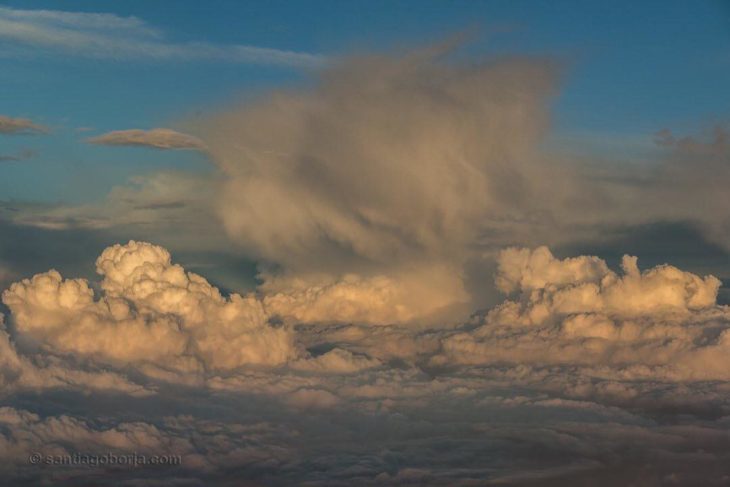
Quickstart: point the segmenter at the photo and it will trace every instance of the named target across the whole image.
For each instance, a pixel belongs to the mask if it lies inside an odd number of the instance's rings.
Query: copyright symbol
[[[40,463],[42,459],[42,455],[36,452],[29,455],[29,463],[32,465],[36,465]]]

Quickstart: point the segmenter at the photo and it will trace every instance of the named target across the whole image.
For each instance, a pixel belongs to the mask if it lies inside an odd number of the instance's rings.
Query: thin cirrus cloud
[[[18,48],[31,48],[35,51],[39,49],[76,56],[104,59],[131,60],[215,61],[275,65],[297,67],[318,67],[326,60],[321,55],[244,45],[221,45],[203,42],[178,43],[167,41],[162,32],[137,17],[123,17],[112,14],[72,12],[49,10],[26,10],[0,7],[0,40]]]
[[[36,123],[28,119],[22,118],[14,118],[0,114],[0,134],[11,135],[43,134],[49,131],[47,127]]]
[[[138,146],[166,150],[202,150],[206,147],[201,140],[193,136],[174,131],[174,130],[162,128],[156,128],[148,130],[134,129],[113,131],[94,137],[87,139],[88,143],[98,145],[121,146]]]

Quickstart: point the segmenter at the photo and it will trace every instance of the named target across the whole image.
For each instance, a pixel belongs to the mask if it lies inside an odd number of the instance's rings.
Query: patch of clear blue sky
[[[605,138],[607,147],[620,152],[623,137],[632,144],[666,126],[680,133],[726,121],[730,110],[730,5],[720,1],[651,0],[637,1],[445,1],[418,0],[400,1],[278,1],[256,2],[225,0],[204,2],[196,0],[56,1],[0,1],[5,7],[108,13],[137,17],[162,30],[171,42],[203,41],[216,44],[240,44],[330,55],[430,43],[472,27],[482,30],[464,50],[464,55],[475,56],[508,53],[548,54],[566,61],[569,67],[554,112],[556,133],[573,141],[585,133],[588,146]],[[0,136],[0,154],[12,153],[26,147],[40,152],[32,161],[0,165],[0,199],[79,202],[101,198],[113,185],[123,183],[128,177],[169,168],[206,171],[206,162],[196,153],[155,151],[146,149],[89,146],[81,141],[89,134],[119,129],[169,126],[180,119],[214,107],[243,94],[298,83],[307,76],[295,68],[213,62],[170,62],[91,60],[65,55],[30,57],[3,57],[0,51],[0,114],[27,117],[55,128],[52,136]],[[78,127],[92,127],[94,132],[75,132]]]

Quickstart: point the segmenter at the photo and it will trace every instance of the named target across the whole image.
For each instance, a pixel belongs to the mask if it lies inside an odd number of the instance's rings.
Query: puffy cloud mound
[[[33,355],[24,355],[19,353],[9,334],[5,329],[3,316],[0,314],[0,397],[20,391],[29,390],[39,391],[46,389],[72,389],[86,391],[113,391],[135,396],[148,395],[154,392],[133,383],[119,374],[104,370],[80,370],[63,362],[56,357],[39,354]]]
[[[561,260],[555,259],[547,247],[539,247],[533,251],[529,249],[511,248],[501,251],[498,260],[498,272],[495,280],[499,289],[506,293],[518,290],[528,290],[545,288],[548,284],[559,285],[598,281],[609,272],[605,262],[596,257],[580,257]]]
[[[461,310],[466,310],[467,294],[459,275],[450,268],[442,266],[421,267],[390,274],[383,274],[367,277],[356,274],[347,274],[338,279],[321,276],[305,278],[290,278],[264,274],[264,281],[260,289],[265,294],[264,303],[269,312],[301,322],[353,322],[376,325],[385,325],[393,323],[411,323],[415,320],[421,322],[434,323]]]
[[[555,258],[546,247],[535,249],[507,249],[500,254],[496,281],[504,291],[520,291],[517,301],[508,300],[488,313],[481,326],[472,332],[456,334],[444,340],[444,352],[449,360],[464,363],[513,363],[556,364],[628,367],[628,375],[666,376],[688,379],[730,379],[727,355],[730,350],[730,308],[715,304],[720,282],[715,276],[700,277],[666,264],[641,272],[635,257],[625,256],[622,261],[623,276],[611,271],[601,259],[585,256],[560,260]]]
[[[92,144],[118,146],[144,146],[159,149],[191,149],[200,150],[204,149],[204,145],[200,140],[195,137],[169,129],[163,128],[157,128],[148,130],[133,129],[116,131],[109,132],[86,140]]]
[[[620,277],[609,269],[604,261],[596,257],[583,256],[561,260],[556,259],[545,246],[533,250],[512,248],[502,251],[498,259],[498,272],[496,280],[500,289],[507,292],[517,290],[526,293],[536,290],[544,290],[551,294],[552,306],[561,313],[590,312],[607,312],[626,316],[645,315],[670,311],[686,311],[697,310],[714,305],[721,282],[713,276],[702,278],[668,265],[660,266],[642,273],[638,269],[636,257],[624,256],[621,265],[624,275]],[[544,302],[547,298],[543,296],[540,300]]]
[[[227,298],[200,276],[171,263],[171,256],[165,249],[150,244],[131,241],[126,245],[116,245],[105,250],[97,261],[97,270],[104,278],[100,284],[104,295],[97,300],[88,282],[82,279],[64,279],[55,269],[14,284],[3,295],[3,302],[10,308],[17,333],[27,336],[56,351],[83,355],[113,363],[145,363],[169,369],[194,371],[204,369],[225,370],[247,365],[279,365],[298,355],[291,331],[286,328],[274,328],[268,325],[266,313],[261,302],[254,297],[234,294]]]

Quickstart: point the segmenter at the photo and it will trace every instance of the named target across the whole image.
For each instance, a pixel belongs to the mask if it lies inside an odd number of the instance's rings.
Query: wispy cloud
[[[152,148],[169,150],[176,149],[190,149],[201,150],[205,147],[202,141],[195,137],[168,129],[162,128],[156,128],[149,130],[133,129],[108,132],[99,136],[87,139],[88,143],[100,145],[125,146],[143,146]]]
[[[220,45],[203,42],[176,43],[166,40],[162,32],[137,17],[121,17],[113,14],[69,12],[46,10],[22,10],[0,7],[0,40],[17,47],[27,47],[78,56],[107,59],[145,60],[211,61],[281,65],[299,67],[315,67],[324,63],[324,57],[312,54],[244,45]]]
[[[13,155],[4,155],[0,154],[0,162],[17,162],[26,160],[31,158],[35,156],[36,152],[32,150],[28,149],[24,149],[19,152]]]
[[[13,118],[6,116],[0,115],[0,134],[28,134],[47,133],[48,129],[47,127],[37,124],[28,119],[20,118]]]

